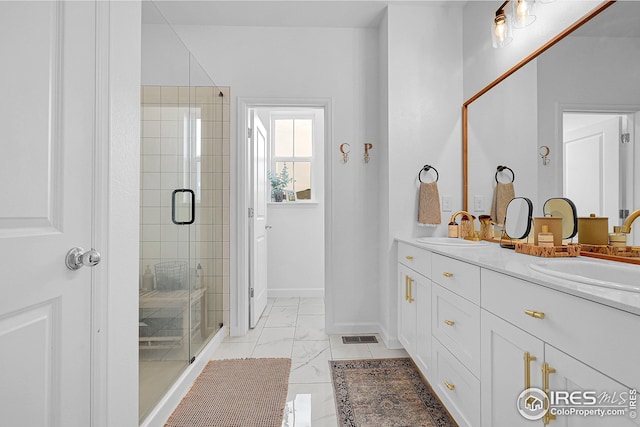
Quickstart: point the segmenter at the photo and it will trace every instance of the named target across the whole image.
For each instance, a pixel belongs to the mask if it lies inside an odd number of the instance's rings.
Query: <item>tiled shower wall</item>
[[[143,86],[141,96],[141,233],[140,276],[148,265],[154,273],[154,265],[159,262],[179,260],[188,261],[191,273],[195,272],[197,265],[201,266],[199,284],[207,288],[207,323],[212,330],[217,330],[221,323],[229,325],[229,255],[230,179],[229,175],[230,159],[230,92],[228,87]],[[198,193],[199,199],[196,204],[196,222],[190,226],[177,226],[171,222],[171,194],[175,188],[191,188]],[[194,188],[194,178],[200,170],[200,189]],[[194,140],[199,141],[200,151],[194,150]],[[196,131],[195,118],[200,119],[200,130]]]

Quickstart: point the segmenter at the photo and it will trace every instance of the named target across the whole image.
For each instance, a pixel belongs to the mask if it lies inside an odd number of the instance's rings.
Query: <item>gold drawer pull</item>
[[[531,356],[529,352],[524,352],[524,388],[525,390],[531,387],[530,373],[531,363],[532,361],[536,361],[537,360],[535,356]]]
[[[455,323],[454,321],[448,320],[444,320],[444,323],[449,326],[453,326]]]
[[[407,276],[408,283],[408,287],[407,300],[410,304],[416,300],[412,297],[413,290],[412,292],[412,285],[414,281],[414,280]]]
[[[405,256],[406,259],[411,261],[412,259],[413,261],[414,257],[410,255]]]
[[[449,278],[453,276],[453,273],[447,272],[443,272],[443,274],[442,272],[443,276]]]
[[[409,301],[409,281],[410,279],[408,275],[405,275],[405,300],[408,301]]]
[[[531,310],[524,310],[524,313],[527,315],[537,319],[544,319],[545,317],[545,313]]]
[[[450,383],[446,381],[444,381],[444,385],[450,390],[453,391],[455,389],[455,385]]]
[[[552,368],[547,362],[543,363],[541,368],[542,372],[543,390],[549,397],[550,390],[549,379],[549,374],[556,373],[556,369]],[[556,416],[549,411],[547,411],[543,417],[543,421],[544,425],[548,425],[551,421],[556,419]],[[547,409],[546,404],[544,409]]]

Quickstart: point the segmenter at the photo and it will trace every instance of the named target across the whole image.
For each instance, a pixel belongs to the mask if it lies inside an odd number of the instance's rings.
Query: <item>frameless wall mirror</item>
[[[538,210],[545,200],[553,198],[570,198],[575,204],[578,216],[587,216],[592,213],[609,218],[609,225],[622,225],[624,213],[640,207],[640,186],[636,177],[640,168],[640,149],[636,146],[640,136],[640,38],[640,2],[632,1],[602,2],[585,16],[463,104],[463,151],[466,155],[463,181],[464,209],[476,215],[481,213],[472,210],[476,196],[491,197],[495,164],[507,164],[522,177],[516,187],[516,194],[530,198]],[[640,241],[640,228],[630,236],[636,242]]]
[[[570,199],[564,198],[551,198],[544,203],[543,210],[545,216],[560,217],[562,218],[562,239],[572,239],[577,233],[578,229],[577,212],[576,207]]]
[[[193,224],[195,220],[195,195],[192,189],[177,189],[172,192],[172,220],[175,225],[186,225]]]
[[[507,206],[505,219],[504,230],[501,240],[501,246],[511,248],[515,247],[512,242],[504,243],[503,239],[511,240],[514,239],[524,239],[529,235],[531,228],[533,208],[532,202],[528,198],[522,197],[517,197],[512,199]]]

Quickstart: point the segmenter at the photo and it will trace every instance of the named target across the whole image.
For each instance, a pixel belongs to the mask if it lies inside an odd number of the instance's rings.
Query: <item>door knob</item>
[[[265,229],[267,230],[272,228],[272,226],[270,225],[265,225]]]
[[[92,267],[98,265],[101,260],[101,256],[99,252],[92,248],[91,250],[85,252],[83,248],[79,247],[70,249],[66,256],[65,261],[66,266],[71,270],[77,270],[84,266]]]

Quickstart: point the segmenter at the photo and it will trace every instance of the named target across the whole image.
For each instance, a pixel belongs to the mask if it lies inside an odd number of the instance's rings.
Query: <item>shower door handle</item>
[[[77,270],[84,266],[93,267],[99,264],[101,260],[101,256],[99,252],[92,248],[91,250],[85,252],[83,248],[79,247],[75,247],[69,250],[65,258],[65,264],[69,270]]]

